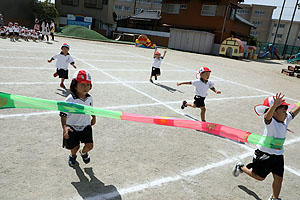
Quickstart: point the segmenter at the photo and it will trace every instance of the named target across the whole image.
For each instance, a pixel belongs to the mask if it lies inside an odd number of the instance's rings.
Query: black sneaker
[[[87,164],[90,162],[90,158],[88,154],[89,153],[82,154],[81,150],[82,151],[81,149],[80,152],[80,153],[84,163]]]
[[[153,80],[152,79],[148,80],[152,83],[153,83]]]
[[[76,155],[74,156],[69,155],[69,158],[68,163],[70,167],[72,167],[76,164],[76,160],[77,156]]]
[[[185,101],[183,101],[181,107],[181,109],[185,109],[183,108],[188,107],[186,106],[187,102]]]

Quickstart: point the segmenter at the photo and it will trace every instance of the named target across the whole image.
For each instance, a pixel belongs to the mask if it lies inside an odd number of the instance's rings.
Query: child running
[[[281,189],[283,180],[284,168],[284,157],[283,155],[284,151],[283,147],[278,149],[274,149],[266,147],[257,144],[257,148],[254,153],[253,162],[245,166],[240,160],[233,168],[233,174],[236,178],[239,174],[244,172],[251,177],[259,181],[263,181],[270,172],[273,176],[273,182],[272,186],[273,192],[269,199],[270,200],[280,200],[279,196]],[[290,122],[300,111],[300,106],[293,109],[294,110],[287,113],[288,105],[283,99],[284,95],[277,93],[276,96],[270,97],[264,100],[263,105],[257,105],[255,108],[256,113],[260,115],[264,115],[264,123],[265,127],[263,136],[285,139],[287,131],[288,126]]]
[[[62,128],[63,128],[63,147],[71,151],[68,162],[69,166],[72,167],[76,164],[76,154],[78,150],[81,155],[83,162],[87,164],[91,161],[88,152],[93,149],[93,144],[92,127],[96,122],[96,118],[93,114],[92,116],[84,114],[74,114],[70,113],[60,112]],[[80,70],[75,72],[71,83],[70,88],[71,94],[66,98],[66,102],[74,103],[89,106],[93,106],[93,100],[92,96],[88,93],[92,87],[91,80],[91,76],[87,70]],[[84,147],[80,149],[80,143],[85,143]]]
[[[68,52],[69,52],[70,46],[66,43],[64,43],[61,48],[61,52],[59,54],[55,55],[50,59],[48,61],[50,64],[53,60],[57,59],[56,65],[57,71],[52,75],[55,77],[60,76],[58,77],[61,78],[60,88],[61,87],[65,89],[66,89],[64,82],[65,79],[68,79],[68,66],[69,62],[76,70],[75,62],[74,61]]]
[[[155,78],[155,80],[157,80],[157,76],[160,76],[161,75],[160,68],[161,63],[165,56],[167,52],[165,49],[163,56],[161,56],[161,53],[155,49],[154,54],[154,60],[152,64],[152,69],[150,77],[150,82],[153,83],[152,77],[154,76]]]
[[[183,101],[181,108],[182,109],[183,109],[188,106],[195,108],[200,108],[201,112],[201,121],[206,122],[205,117],[206,108],[205,105],[204,101],[207,95],[207,92],[209,88],[217,94],[221,94],[221,92],[216,90],[212,81],[208,80],[210,76],[211,70],[207,67],[202,67],[199,72],[200,74],[200,78],[196,80],[187,82],[177,83],[177,86],[179,86],[183,84],[190,84],[194,86],[195,88],[195,93],[194,100],[193,104],[190,104],[186,102],[188,101]]]

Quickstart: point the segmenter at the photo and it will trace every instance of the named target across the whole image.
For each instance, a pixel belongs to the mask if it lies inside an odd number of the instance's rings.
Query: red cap
[[[86,70],[79,70],[75,72],[73,76],[73,80],[74,79],[81,83],[87,83],[91,84],[91,77],[90,73]]]
[[[204,72],[211,72],[211,70],[207,67],[201,67],[199,71],[200,74]]]
[[[156,50],[155,55],[161,55],[161,54],[158,50],[157,52]]]
[[[264,100],[263,104],[256,105],[254,108],[255,111],[257,115],[261,116],[262,115],[265,113],[266,109],[270,108],[273,105],[274,101],[273,96],[271,97],[269,97]],[[291,105],[289,104],[284,101],[282,101],[281,105],[288,105],[286,106]]]
[[[68,47],[66,48],[70,49],[70,47],[67,43],[63,43],[62,47],[60,48],[64,47]]]

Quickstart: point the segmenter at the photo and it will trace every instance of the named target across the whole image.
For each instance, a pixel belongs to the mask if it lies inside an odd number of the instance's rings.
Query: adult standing
[[[52,41],[54,41],[54,34],[55,28],[55,24],[53,20],[51,20],[50,27],[50,34],[52,38]]]
[[[43,20],[41,25],[42,31],[42,40],[41,38],[42,42],[44,40],[44,36],[46,36],[47,40],[48,43],[49,41],[49,35],[50,33],[49,24],[45,22],[47,21]]]

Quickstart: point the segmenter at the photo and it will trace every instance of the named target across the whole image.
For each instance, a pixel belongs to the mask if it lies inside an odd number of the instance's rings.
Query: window
[[[152,2],[152,0],[136,0],[137,3],[142,3],[151,4]]]
[[[144,11],[143,10],[142,8],[141,8],[135,8],[135,13],[138,14]]]
[[[273,36],[276,34],[272,33],[272,37]]]
[[[255,14],[257,15],[264,16],[265,12],[266,11],[260,10],[255,10]]]
[[[130,11],[131,9],[132,8],[128,6],[124,6],[123,9],[123,11]]]
[[[262,21],[256,20],[252,22],[254,23],[253,24],[258,27],[262,25]]]
[[[277,23],[274,23],[274,27],[277,27]]]
[[[285,24],[279,24],[279,28],[285,28]]]
[[[102,3],[104,5],[108,5],[108,0],[103,0]]]
[[[115,5],[114,9],[117,10],[122,10],[122,6],[119,5]]]
[[[61,4],[64,5],[69,5],[78,6],[79,4],[79,0],[61,0]]]
[[[244,15],[249,15],[249,10],[247,9],[238,9],[236,10],[237,14]]]
[[[162,0],[154,0],[154,4],[161,4],[162,2]]]
[[[168,4],[167,13],[172,14],[179,14],[180,8],[180,4]]]
[[[277,38],[282,38],[283,35],[281,34],[277,34]]]
[[[299,37],[298,35],[297,40],[300,40],[300,36]]]
[[[260,34],[260,32],[256,31],[250,31],[250,35],[253,36],[259,36]]]
[[[96,8],[97,6],[97,0],[84,0],[84,6],[90,8]]]
[[[204,16],[214,16],[216,15],[216,11],[217,5],[203,5],[202,8],[201,15]]]

